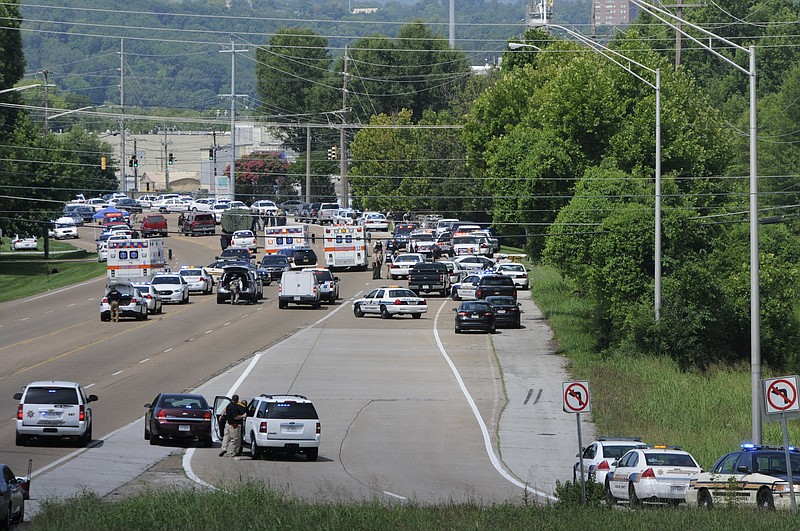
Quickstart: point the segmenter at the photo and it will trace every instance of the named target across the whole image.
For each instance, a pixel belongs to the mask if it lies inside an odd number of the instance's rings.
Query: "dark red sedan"
[[[151,403],[145,404],[146,409],[144,437],[152,445],[158,444],[160,440],[186,440],[195,441],[207,447],[212,447],[211,424],[212,410],[203,395],[193,394],[163,393],[158,395]]]

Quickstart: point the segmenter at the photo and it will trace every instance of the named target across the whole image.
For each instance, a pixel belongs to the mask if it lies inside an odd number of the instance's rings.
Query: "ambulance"
[[[328,268],[355,268],[366,270],[368,261],[364,226],[357,225],[335,225],[324,228],[324,247],[325,263]]]
[[[304,248],[310,246],[309,230],[307,225],[288,225],[284,226],[271,226],[265,227],[265,239],[264,248],[266,254],[273,254],[282,249]]]
[[[111,280],[119,279],[131,282],[149,282],[155,274],[165,272],[166,262],[162,239],[121,239],[121,240],[108,240],[107,263],[107,277]]]

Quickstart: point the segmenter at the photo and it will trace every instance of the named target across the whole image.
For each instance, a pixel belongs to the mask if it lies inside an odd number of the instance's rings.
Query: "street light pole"
[[[619,52],[594,41],[588,37],[571,29],[555,24],[548,24],[547,28],[552,27],[565,31],[568,35],[575,37],[580,42],[592,48],[612,62],[655,90],[656,100],[655,149],[655,199],[654,270],[654,310],[655,320],[659,320],[662,300],[661,294],[662,276],[662,226],[661,219],[662,215],[661,202],[662,198],[661,185],[661,76],[660,69],[653,69]],[[621,62],[617,58],[625,61],[655,75],[655,83],[652,83]],[[530,47],[540,51],[539,47],[530,44],[514,43],[508,43],[509,48],[513,50],[523,47]]]
[[[749,196],[750,210],[749,214],[750,232],[750,278],[751,296],[750,307],[751,329],[751,401],[752,443],[761,444],[762,437],[761,392],[760,312],[759,265],[758,238],[758,204],[756,82],[755,46],[746,48],[692,23],[678,17],[667,10],[639,0],[630,0],[641,9],[691,40],[696,44],[729,64],[749,77],[749,135],[750,177]],[[747,53],[749,57],[749,68],[744,68],[713,48],[710,43],[712,39],[718,40],[728,47]],[[684,31],[683,24],[709,38],[709,45]],[[670,22],[670,20],[678,21],[680,25]]]

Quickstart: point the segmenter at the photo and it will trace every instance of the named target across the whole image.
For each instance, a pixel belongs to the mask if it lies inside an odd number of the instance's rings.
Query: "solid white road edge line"
[[[441,306],[437,312],[434,323],[434,336],[440,352],[451,369],[477,421],[483,436],[485,448],[492,464],[497,471],[506,479],[513,484],[526,491],[530,491],[537,495],[545,498],[551,501],[556,501],[555,497],[545,492],[523,483],[506,471],[501,464],[492,446],[488,430],[483,420],[473,399],[469,393],[455,365],[447,354],[439,335],[438,330],[438,324],[441,313],[445,306],[446,302],[442,302]]]

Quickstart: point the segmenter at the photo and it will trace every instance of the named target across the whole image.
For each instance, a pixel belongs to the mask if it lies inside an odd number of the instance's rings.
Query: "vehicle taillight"
[[[527,279],[527,275],[526,273],[522,273],[520,277],[521,278],[525,279],[526,277]]]
[[[153,298],[151,294],[148,293],[146,297],[148,300],[152,300],[152,298]]]
[[[318,422],[316,424],[316,434],[319,435],[321,434],[321,424],[322,423]]]
[[[655,475],[653,470],[652,468],[648,468],[642,473],[641,478],[646,478],[655,479]]]
[[[266,433],[267,431],[267,423],[266,421],[262,421],[259,425],[259,433]]]
[[[595,468],[598,470],[610,470],[610,465],[609,467],[608,461],[604,460]]]
[[[490,312],[485,312],[482,314],[486,317],[492,316],[493,314],[493,312],[489,311]]]
[[[81,405],[79,407],[79,421],[85,421],[85,406]]]
[[[457,313],[458,316],[466,317],[469,314],[466,312],[462,311]]]
[[[166,414],[165,410],[161,409],[157,414],[157,418],[162,419],[166,419]]]
[[[393,304],[396,305],[403,305],[407,304],[406,302],[399,299],[396,299]]]
[[[422,304],[427,306],[427,300],[425,299],[423,299]]]
[[[476,291],[476,298],[478,299],[482,299],[483,297],[483,290],[482,288],[478,288]]]
[[[280,284],[278,287],[279,296],[282,291]]]
[[[513,288],[512,292],[513,294],[513,296],[516,300],[517,294],[517,292],[516,288]]]
[[[211,413],[210,411],[206,411],[205,413],[204,411],[204,420],[211,420]]]
[[[107,298],[104,297],[102,300],[103,305],[104,304],[107,304],[108,302]]]
[[[23,421],[23,405],[21,404],[20,403],[18,407],[17,420]]]

